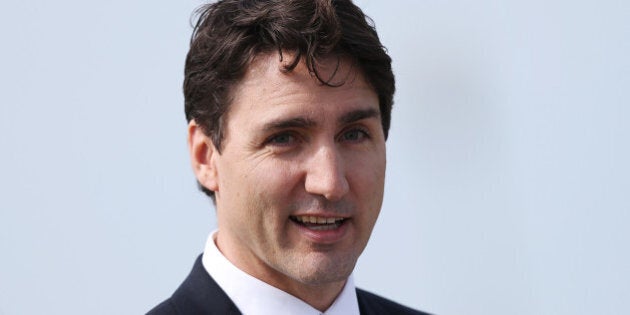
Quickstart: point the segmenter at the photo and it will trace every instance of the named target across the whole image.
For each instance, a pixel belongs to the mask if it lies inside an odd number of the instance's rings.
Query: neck
[[[218,234],[215,243],[223,256],[239,269],[264,282],[298,298],[321,312],[325,312],[331,306],[342,291],[347,281],[347,277],[337,280],[311,283],[307,280],[301,281],[271,267],[247,251],[238,250],[235,246],[230,246],[224,243],[225,238],[219,237],[222,234]]]
[[[321,312],[325,312],[333,304],[344,288],[346,281],[331,283],[323,285],[312,285],[304,284],[284,287],[262,280],[300,299]]]

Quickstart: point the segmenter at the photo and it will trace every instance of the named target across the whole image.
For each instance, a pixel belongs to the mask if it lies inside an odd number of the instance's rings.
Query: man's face
[[[382,129],[377,95],[351,64],[342,62],[332,83],[345,81],[341,87],[322,86],[302,63],[290,73],[281,72],[278,54],[259,55],[233,92],[234,98],[226,117],[225,136],[220,154],[212,147],[208,154],[212,172],[211,179],[197,177],[206,187],[215,191],[218,225],[217,245],[224,255],[240,269],[275,286],[289,291],[297,285],[323,285],[344,282],[352,271],[359,256],[365,247],[377,218],[382,204],[386,160],[384,135]],[[320,64],[321,76],[326,79],[335,71],[336,59]]]

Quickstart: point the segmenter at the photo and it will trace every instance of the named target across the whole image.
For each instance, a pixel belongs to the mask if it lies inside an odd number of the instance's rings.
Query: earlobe
[[[206,188],[213,191],[218,191],[218,175],[216,167],[216,158],[218,153],[211,139],[205,134],[200,126],[193,120],[190,120],[188,127],[188,144],[191,161],[191,165],[198,182]]]

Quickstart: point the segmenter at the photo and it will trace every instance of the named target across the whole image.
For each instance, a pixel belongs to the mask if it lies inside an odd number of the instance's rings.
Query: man
[[[388,133],[394,88],[391,60],[361,10],[349,0],[225,0],[202,7],[186,61],[184,86],[189,148],[192,166],[200,187],[215,202],[218,228],[209,238],[203,255],[198,258],[191,273],[173,296],[153,309],[150,314],[423,314],[354,287],[351,275],[357,260],[367,243],[382,205],[386,159],[385,141]]]

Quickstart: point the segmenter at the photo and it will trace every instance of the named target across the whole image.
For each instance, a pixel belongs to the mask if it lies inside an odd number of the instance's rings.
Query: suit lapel
[[[361,315],[372,315],[372,313],[367,305],[365,300],[366,298],[364,295],[362,290],[358,289],[356,289],[358,303],[359,307],[359,311]]]
[[[205,270],[202,263],[201,254],[197,259],[193,267],[191,272],[186,279],[173,295],[172,300],[179,313],[184,314],[227,314],[240,315],[241,313],[232,301]]]

